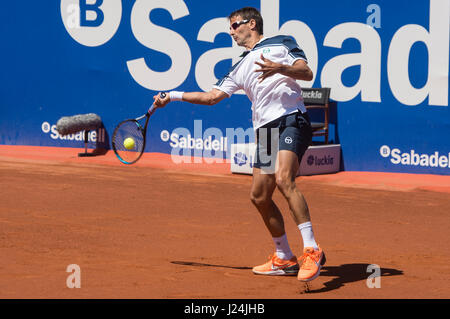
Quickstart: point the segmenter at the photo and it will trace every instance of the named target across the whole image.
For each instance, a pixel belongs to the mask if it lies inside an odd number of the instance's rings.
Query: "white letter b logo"
[[[102,45],[110,40],[117,31],[121,21],[122,15],[122,4],[121,0],[95,0],[94,2],[85,0],[61,0],[61,6],[60,8],[62,21],[67,31],[72,38],[79,43],[86,46],[93,47]]]

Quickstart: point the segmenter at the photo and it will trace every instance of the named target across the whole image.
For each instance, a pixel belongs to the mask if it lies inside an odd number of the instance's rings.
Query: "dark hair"
[[[231,13],[227,19],[231,20],[231,18],[240,15],[243,19],[247,20],[254,19],[256,23],[256,28],[257,32],[261,35],[263,34],[263,21],[262,17],[260,13],[256,8],[252,7],[245,7]]]

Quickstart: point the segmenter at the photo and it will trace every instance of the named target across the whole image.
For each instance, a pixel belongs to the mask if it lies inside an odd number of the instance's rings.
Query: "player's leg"
[[[315,278],[319,275],[321,266],[325,263],[325,257],[322,250],[316,242],[313,231],[308,206],[304,197],[297,187],[295,180],[302,157],[310,143],[311,135],[310,125],[308,120],[301,116],[291,115],[286,118],[285,125],[281,130],[279,151],[277,159],[276,178],[276,183],[277,187],[286,199],[289,205],[291,214],[302,235],[304,246],[304,253],[302,257],[302,265],[298,274],[298,279],[304,281],[308,281]]]
[[[293,254],[289,246],[285,232],[284,225],[284,221],[281,213],[272,198],[273,193],[276,187],[275,179],[275,175],[262,173],[260,168],[253,168],[253,180],[250,198],[260,214],[266,227],[269,231],[273,239],[276,249],[275,253],[268,262],[253,268],[254,274],[271,275],[297,275],[299,267],[296,257]]]
[[[295,181],[302,157],[311,143],[312,133],[309,121],[298,113],[286,116],[281,125],[279,137],[279,151],[277,155],[276,178],[276,185],[289,204],[291,214],[297,226],[310,221],[310,216],[308,206],[304,197],[298,189]],[[314,248],[317,248],[315,242],[313,242]]]
[[[285,233],[284,226],[284,220],[278,208],[272,199],[272,196],[276,186],[274,174],[267,174],[261,173],[261,169],[257,168],[253,168],[253,177],[250,198],[252,203],[256,207],[262,218],[266,227],[269,231],[273,238],[281,236]]]
[[[289,204],[291,215],[297,225],[299,225],[310,221],[310,216],[307,203],[303,195],[297,187],[295,180],[299,168],[298,157],[294,152],[286,150],[280,150],[278,154],[278,165],[276,173],[276,185]]]
[[[276,151],[272,152],[272,140],[273,136],[271,127],[263,127],[256,130],[256,138],[257,142],[256,147],[256,151],[254,156],[252,185],[250,197],[252,202],[259,212],[267,228],[273,237],[279,237],[285,234],[283,218],[278,208],[271,198],[276,187],[275,174]],[[278,134],[274,137],[278,140]]]
[[[274,242],[276,248],[276,252],[267,263],[253,268],[253,272],[257,274],[272,275],[295,275],[298,271],[299,267],[296,258],[293,254],[289,246],[284,227],[284,222],[282,214],[272,199],[273,193],[276,187],[275,176],[275,169],[276,157],[278,146],[278,130],[272,135],[272,123],[266,127],[258,129],[256,133],[257,145],[255,156],[255,161],[253,171],[253,179],[251,193],[251,200],[260,214],[266,227],[270,233]],[[276,146],[271,145],[275,143],[271,140],[276,138]]]

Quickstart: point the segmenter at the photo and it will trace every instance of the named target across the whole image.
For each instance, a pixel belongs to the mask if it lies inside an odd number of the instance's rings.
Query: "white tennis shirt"
[[[262,53],[265,58],[277,63],[292,65],[296,60],[301,59],[307,61],[305,54],[293,38],[289,36],[280,35],[269,38],[263,38],[256,44],[252,50],[243,53],[243,58],[231,68],[228,74],[218,81],[214,87],[224,92],[229,96],[242,88],[252,103],[252,118],[254,129],[258,128],[280,117],[297,111],[306,112],[301,92],[301,88],[295,79],[277,73],[268,77],[260,83],[258,77],[263,73],[254,71],[260,68],[255,62],[263,62],[260,57]]]

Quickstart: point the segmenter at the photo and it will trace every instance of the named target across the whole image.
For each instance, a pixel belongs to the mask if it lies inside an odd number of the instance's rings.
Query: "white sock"
[[[286,234],[282,235],[284,236],[278,237],[273,237],[273,240],[275,244],[276,248],[276,255],[280,258],[286,260],[292,259],[293,255],[293,254],[290,248],[287,238]]]
[[[304,245],[304,248],[309,247],[313,247],[316,251],[318,248],[318,246],[315,240],[311,222],[306,222],[299,225],[298,226],[302,236]]]

